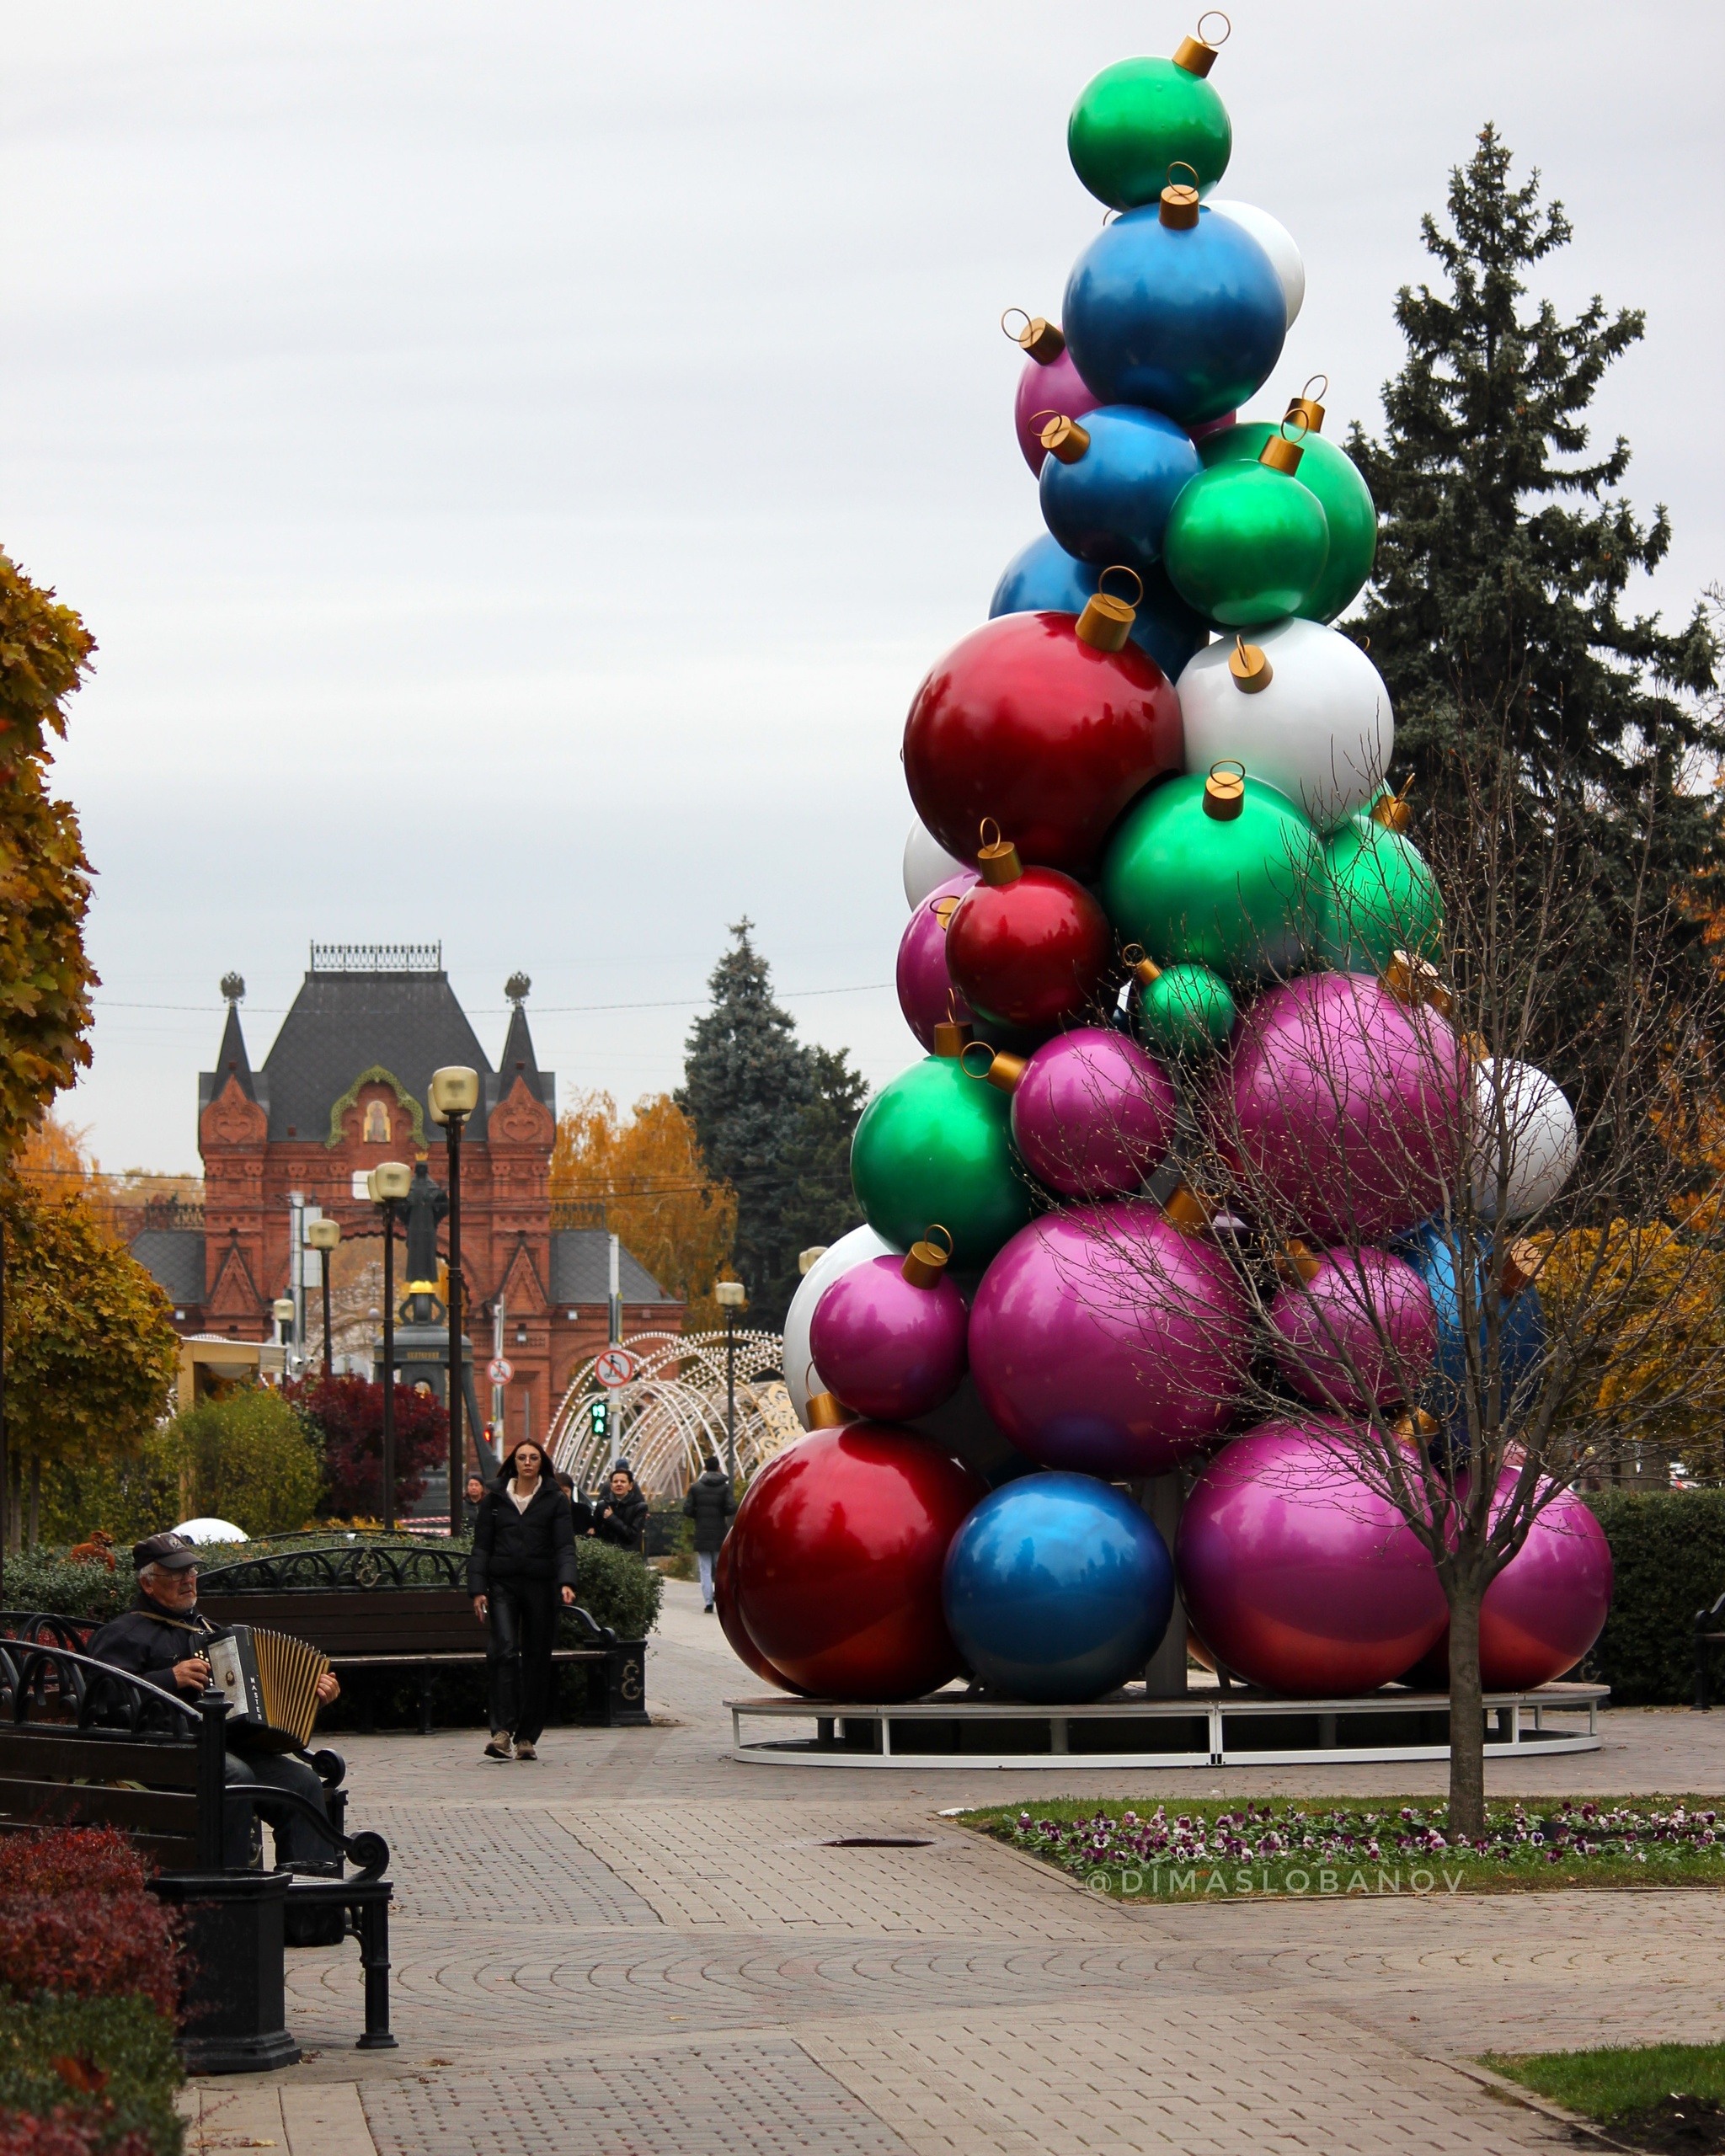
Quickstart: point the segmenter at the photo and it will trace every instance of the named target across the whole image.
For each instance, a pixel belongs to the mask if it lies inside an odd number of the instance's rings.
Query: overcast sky
[[[891,993],[907,806],[897,755],[905,707],[926,667],[982,617],[998,569],[1041,526],[1009,419],[1017,357],[996,325],[1008,304],[1056,314],[1066,270],[1100,221],[1065,158],[1065,113],[1093,71],[1135,51],[1170,51],[1192,23],[1188,8],[981,0],[730,4],[99,4],[45,8],[0,5],[0,545],[83,612],[101,648],[59,766],[99,874],[90,940],[103,978],[93,1070],[71,1103],[106,1166],[195,1167],[195,1073],[215,1058],[223,971],[243,973],[250,1052],[260,1061],[305,968],[307,941],[441,940],[453,983],[494,1058],[505,1032],[504,979],[525,969],[541,1062],[627,1100],[678,1081],[682,1038],[729,923],[746,912],[799,1025],[883,1082],[916,1053]],[[1567,205],[1578,235],[1543,286],[1566,309],[1592,294],[1648,310],[1648,339],[1608,381],[1597,419],[1632,436],[1631,499],[1670,505],[1676,543],[1649,600],[1679,616],[1725,567],[1721,451],[1721,9],[1712,3],[1243,1],[1214,80],[1233,115],[1235,157],[1221,190],[1272,210],[1304,248],[1309,295],[1263,408],[1323,369],[1333,431],[1378,419],[1378,387],[1398,362],[1393,291],[1424,274],[1417,224],[1488,116]]]

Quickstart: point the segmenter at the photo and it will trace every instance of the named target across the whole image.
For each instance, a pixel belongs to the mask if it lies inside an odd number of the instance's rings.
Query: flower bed
[[[142,1867],[124,1836],[113,1830],[68,1829],[13,1836],[0,1843],[0,2156],[179,2156],[184,2135],[173,2099],[183,2077],[175,2047],[174,2016],[179,1990],[174,1937],[168,1913],[146,1890]]]
[[[1407,1896],[1575,1886],[1725,1886],[1725,1842],[1718,1812],[1706,1799],[1657,1797],[1626,1804],[1567,1800],[1547,1806],[1512,1802],[1488,1806],[1487,1833],[1476,1843],[1448,1832],[1446,1804],[1429,1799],[1258,1801],[1113,1810],[1068,1801],[1030,1809],[997,1807],[963,1814],[963,1822],[1081,1878],[1092,1891],[1124,1899],[1183,1900]]]

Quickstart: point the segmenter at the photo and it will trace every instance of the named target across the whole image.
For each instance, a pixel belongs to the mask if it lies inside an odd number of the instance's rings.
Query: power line
[[[533,1016],[567,1015],[659,1008],[695,1008],[711,1001],[706,996],[562,1006],[535,1005]],[[215,1016],[225,1010],[226,1006],[184,1005],[96,998],[92,1000],[95,1008],[177,1011]],[[776,991],[785,1000],[804,1000],[841,995],[876,992],[894,987],[892,983],[869,983],[798,991]],[[470,1016],[504,1016],[510,1006],[474,1006]],[[249,1015],[285,1015],[291,1006],[253,1006]]]

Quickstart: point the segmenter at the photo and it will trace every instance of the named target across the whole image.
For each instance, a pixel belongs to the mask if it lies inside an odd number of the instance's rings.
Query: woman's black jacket
[[[606,1491],[596,1498],[594,1508],[596,1537],[619,1547],[638,1550],[649,1513],[648,1502],[638,1487],[633,1487],[620,1498]]]
[[[571,1508],[566,1495],[547,1477],[542,1477],[525,1513],[520,1512],[501,1481],[489,1486],[476,1513],[473,1547],[467,1561],[467,1590],[473,1595],[487,1594],[494,1584],[551,1584],[574,1588],[577,1584],[577,1566]]]

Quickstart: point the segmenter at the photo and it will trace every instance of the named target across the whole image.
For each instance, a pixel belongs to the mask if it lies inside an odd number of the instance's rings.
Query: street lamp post
[[[735,1477],[734,1322],[737,1312],[745,1304],[747,1298],[744,1284],[738,1281],[720,1281],[714,1285],[715,1298],[725,1314],[727,1344],[727,1476],[734,1486]]]
[[[460,1534],[463,1514],[465,1451],[462,1437],[463,1371],[462,1342],[463,1289],[461,1251],[460,1191],[461,1139],[465,1120],[478,1102],[478,1078],[474,1069],[451,1065],[434,1071],[430,1083],[430,1113],[433,1122],[445,1127],[448,1168],[448,1209],[449,1245],[446,1318],[448,1337],[449,1517],[451,1537]]]
[[[384,1526],[388,1532],[395,1529],[393,1233],[396,1201],[407,1197],[412,1184],[412,1170],[403,1163],[385,1162],[371,1171],[367,1179],[369,1194],[379,1208],[383,1223],[384,1251],[382,1439],[382,1488]]]
[[[331,1302],[331,1260],[340,1240],[339,1223],[332,1219],[322,1218],[311,1223],[307,1230],[307,1243],[320,1255],[324,1354],[324,1375],[326,1383],[333,1375],[333,1358]]]
[[[296,1307],[292,1296],[284,1296],[275,1299],[272,1305],[272,1315],[278,1326],[278,1344],[283,1351],[283,1378],[291,1374],[289,1365],[293,1326]]]

